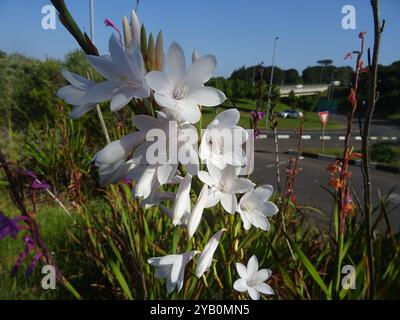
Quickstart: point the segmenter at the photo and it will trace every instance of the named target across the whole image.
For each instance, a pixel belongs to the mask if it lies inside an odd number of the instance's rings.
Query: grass
[[[389,160],[385,161],[381,161],[378,159],[374,159],[373,155],[371,159],[374,162],[395,167],[400,167],[400,146],[387,145],[387,149],[388,148],[394,152],[394,156]],[[324,148],[323,152],[320,151],[322,150],[318,147],[316,148],[304,148],[303,151],[306,152],[317,154],[321,154],[330,155],[341,158],[343,155],[343,149],[341,148]],[[356,152],[361,152],[360,150],[356,150]]]
[[[242,99],[236,103],[236,108],[240,111],[241,117],[238,125],[246,128],[250,128],[250,119],[251,117],[250,112],[255,110],[255,104],[253,101],[246,99]],[[314,112],[308,112],[304,112],[305,119],[304,126],[304,130],[321,130],[321,123],[318,114]],[[228,103],[216,108],[203,108],[203,127],[206,127],[214,118],[216,114],[221,112],[225,109],[234,107]],[[288,119],[278,118],[278,130],[287,130],[299,128],[299,119]],[[328,121],[325,130],[337,130],[346,128],[344,124],[334,121]],[[283,103],[279,102],[276,108],[277,112],[291,108],[289,106]],[[259,122],[258,128],[265,129],[265,119]]]
[[[76,222],[79,222],[79,217],[75,211],[71,209],[74,219],[72,219],[59,207],[50,202],[45,201],[39,204],[37,208],[37,220],[44,241],[47,245],[60,269],[67,278],[74,286],[78,291],[83,288],[90,294],[90,283],[88,275],[93,272],[93,264],[86,256],[82,244],[85,237],[81,229]],[[23,237],[21,232],[16,239],[7,237],[0,241],[0,255],[1,259],[0,268],[0,300],[20,299],[29,300],[58,299],[72,299],[72,296],[65,288],[58,284],[56,290],[44,290],[41,286],[41,282],[44,275],[41,274],[42,264],[38,263],[31,276],[27,277],[25,271],[33,256],[30,255],[21,266],[15,278],[10,278],[10,273],[18,256],[24,249]],[[10,217],[19,215],[18,211],[9,199],[8,192],[4,187],[0,187],[0,210]]]

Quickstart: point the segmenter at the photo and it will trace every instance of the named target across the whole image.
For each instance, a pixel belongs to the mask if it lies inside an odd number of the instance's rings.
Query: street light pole
[[[275,63],[276,45],[279,38],[279,37],[276,36],[274,40],[273,53],[272,61],[270,78],[269,87],[267,104],[266,119],[266,129],[268,129],[269,114],[271,103],[272,87],[274,71]]]
[[[94,24],[94,5],[93,0],[91,0],[89,1],[90,13],[90,37],[92,42],[94,43],[95,41]]]

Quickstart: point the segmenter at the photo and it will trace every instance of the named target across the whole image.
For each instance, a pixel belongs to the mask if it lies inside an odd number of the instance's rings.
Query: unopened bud
[[[147,38],[146,31],[143,23],[142,25],[140,35],[140,42],[141,50],[143,57],[145,60],[146,63],[147,51]]]
[[[194,63],[199,57],[199,55],[196,49],[194,49],[192,55],[192,63]]]
[[[139,20],[136,14],[135,10],[132,10],[131,17],[131,32],[132,38],[139,46],[141,43],[141,29]],[[146,38],[145,36],[145,40],[146,42]]]
[[[124,43],[126,48],[128,48],[130,46],[132,39],[132,35],[131,31],[127,17],[124,16],[123,19],[123,29]]]
[[[163,46],[163,38],[162,31],[160,31],[157,36],[155,49],[155,53],[154,70],[158,70],[161,71],[162,69],[163,61],[164,57]]]
[[[155,57],[155,48],[154,39],[152,34],[151,32],[149,37],[148,44],[148,52],[148,70],[152,70],[154,69]]]

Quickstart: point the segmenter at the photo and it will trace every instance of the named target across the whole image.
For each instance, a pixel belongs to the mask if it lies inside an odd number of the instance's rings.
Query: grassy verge
[[[383,153],[376,154],[372,153],[371,160],[374,162],[395,167],[400,167],[400,146],[385,145],[385,150],[391,150],[390,156],[382,158]],[[339,148],[325,148],[322,153],[320,148],[304,148],[303,151],[306,152],[318,154],[322,154],[331,155],[337,157],[343,157],[343,149]],[[356,152],[360,152],[360,150],[356,150]]]
[[[255,104],[250,100],[242,99],[235,104],[236,108],[241,112],[241,117],[239,125],[245,128],[249,128],[250,126],[251,111],[255,110]],[[321,123],[317,113],[313,112],[303,112],[305,117],[304,128],[306,130],[321,130]],[[214,108],[203,108],[203,126],[206,127],[214,118],[216,114],[228,108],[232,108],[233,104],[227,104]],[[283,130],[287,130],[299,128],[299,119],[288,119],[278,118],[278,129]],[[328,123],[324,130],[335,130],[344,129],[345,125],[335,121],[328,121]],[[290,108],[289,106],[283,103],[278,103],[275,111],[282,111]],[[258,128],[265,129],[265,119],[259,122]]]

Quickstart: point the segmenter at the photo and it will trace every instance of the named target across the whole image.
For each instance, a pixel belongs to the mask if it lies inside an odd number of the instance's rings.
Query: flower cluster
[[[62,73],[71,84],[59,90],[59,96],[69,103],[75,106],[71,113],[71,118],[78,118],[93,108],[97,103],[109,101],[111,110],[116,112],[133,100],[145,101],[144,105],[150,105],[154,97],[156,116],[138,114],[133,117],[133,124],[137,130],[109,144],[94,156],[94,162],[98,168],[101,184],[105,185],[122,181],[134,181],[132,195],[139,200],[142,208],[149,208],[156,205],[171,218],[173,225],[185,228],[189,239],[195,236],[196,231],[201,223],[204,210],[221,204],[222,208],[230,214],[238,213],[246,230],[252,227],[269,230],[268,217],[278,212],[276,205],[268,200],[273,192],[272,186],[266,185],[256,188],[254,183],[247,178],[240,177],[241,168],[248,163],[242,146],[249,138],[247,131],[237,125],[241,114],[235,109],[229,109],[217,115],[200,137],[196,125],[201,125],[201,108],[218,106],[226,100],[225,94],[220,90],[205,85],[212,76],[217,64],[216,56],[210,55],[200,56],[194,51],[191,65],[187,67],[184,51],[177,42],[172,42],[164,59],[161,49],[148,51],[144,54],[137,15],[133,12],[130,27],[125,18],[123,28],[125,47],[114,34],[109,41],[110,55],[98,56],[87,55],[88,61],[106,80],[98,84],[66,70]],[[197,250],[147,259],[149,264],[156,267],[155,277],[166,279],[167,291],[179,290],[183,287],[185,268],[196,255],[200,253],[195,272],[197,277],[202,277],[211,266],[214,253],[223,234],[228,229],[222,228],[209,239],[202,252]],[[259,299],[259,292],[270,294],[273,290],[263,283],[271,273],[264,270],[255,273],[258,268],[257,258],[253,257],[249,263],[248,271],[238,270],[242,279],[235,284],[235,289],[242,291],[247,287],[252,299]],[[146,67],[148,60],[159,61],[157,69]],[[164,185],[178,185],[176,192],[166,192]],[[164,204],[165,200],[174,200],[171,209]],[[259,111],[256,116],[259,120],[265,115]],[[106,24],[118,30],[108,19]],[[198,196],[192,197],[192,190],[198,191]],[[201,160],[205,165],[205,170],[201,170]],[[196,190],[195,186],[202,183],[202,187]],[[243,194],[239,202],[237,196]]]

